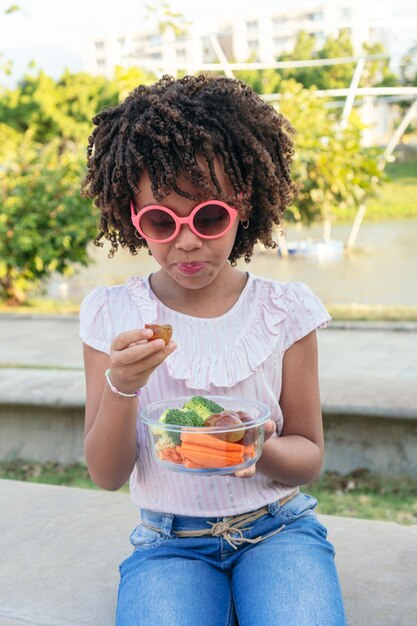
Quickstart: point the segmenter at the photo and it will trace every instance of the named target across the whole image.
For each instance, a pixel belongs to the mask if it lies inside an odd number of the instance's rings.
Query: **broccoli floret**
[[[159,421],[161,421],[167,424],[185,426],[200,427],[204,425],[204,420],[200,417],[196,411],[180,409],[167,409],[161,416]],[[180,445],[180,432],[172,432],[168,435],[176,445]]]
[[[223,407],[205,397],[201,396],[194,396],[185,403],[183,408],[188,410],[192,410],[196,412],[203,420],[207,419],[210,415],[221,412],[225,409]]]

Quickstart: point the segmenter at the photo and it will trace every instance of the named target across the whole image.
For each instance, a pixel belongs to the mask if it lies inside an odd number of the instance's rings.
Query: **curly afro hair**
[[[290,205],[297,188],[290,176],[289,167],[293,153],[292,127],[287,119],[266,103],[246,83],[225,77],[201,75],[175,79],[167,75],[151,86],[140,85],[118,106],[104,110],[93,118],[95,127],[88,143],[87,174],[82,185],[83,196],[93,198],[101,213],[100,231],[95,241],[100,247],[103,236],[111,242],[111,257],[119,246],[126,247],[134,254],[146,244],[132,225],[129,205],[133,194],[139,192],[138,181],[144,170],[148,171],[154,196],[160,203],[172,190],[184,197],[198,200],[213,196],[230,202],[220,187],[214,170],[214,159],[220,157],[235,194],[233,200],[242,217],[249,220],[248,228],[239,227],[229,259],[233,266],[242,255],[248,263],[258,240],[267,247],[276,247],[272,235],[274,224],[280,227],[285,209]],[[200,192],[196,198],[177,187],[176,180],[179,174],[185,175]],[[200,165],[196,156],[202,157],[207,163],[207,169]]]

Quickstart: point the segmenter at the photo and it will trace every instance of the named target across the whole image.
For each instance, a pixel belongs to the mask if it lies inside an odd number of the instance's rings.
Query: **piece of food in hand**
[[[204,425],[209,426],[223,427],[226,428],[244,424],[243,423],[238,414],[234,411],[228,411],[227,410],[214,414],[205,420]],[[237,429],[231,431],[215,433],[214,436],[225,441],[232,442],[236,442],[243,438],[244,434],[244,430]]]
[[[166,345],[170,342],[172,336],[173,330],[172,326],[169,324],[162,324],[164,325],[156,324],[145,324],[145,329],[152,329],[153,333],[152,337],[148,338],[147,341],[152,341],[156,339],[163,339]]]
[[[224,410],[223,407],[203,396],[193,396],[185,403],[183,408],[189,410],[193,410],[204,420],[209,417],[213,414],[222,412]]]
[[[159,421],[168,424],[182,426],[200,427],[204,425],[203,419],[193,410],[175,409],[168,409],[160,416]],[[178,432],[170,432],[169,436],[173,443],[178,444],[180,443],[180,431]]]

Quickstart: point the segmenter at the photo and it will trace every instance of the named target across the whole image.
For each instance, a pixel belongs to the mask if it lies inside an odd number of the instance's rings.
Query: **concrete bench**
[[[118,564],[130,553],[129,534],[137,522],[137,511],[126,494],[78,489],[0,480],[0,550],[2,566],[0,576],[0,626],[114,626],[118,579]],[[350,626],[411,626],[417,623],[417,527],[404,527],[395,524],[329,516],[319,516],[329,530],[329,537],[336,547],[338,565]]]

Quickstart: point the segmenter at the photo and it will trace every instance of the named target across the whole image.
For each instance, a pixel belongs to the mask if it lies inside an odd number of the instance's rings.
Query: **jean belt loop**
[[[301,492],[298,486],[291,493],[284,497],[274,502],[267,505],[270,514],[276,516],[277,512],[279,512],[286,503],[290,501],[297,496]]]
[[[172,514],[163,514],[162,518],[161,527],[161,531],[163,535],[168,537],[171,536],[171,532],[173,523],[174,515]]]
[[[273,516],[275,516],[280,507],[279,502],[279,500],[278,500],[267,505],[269,513]]]

